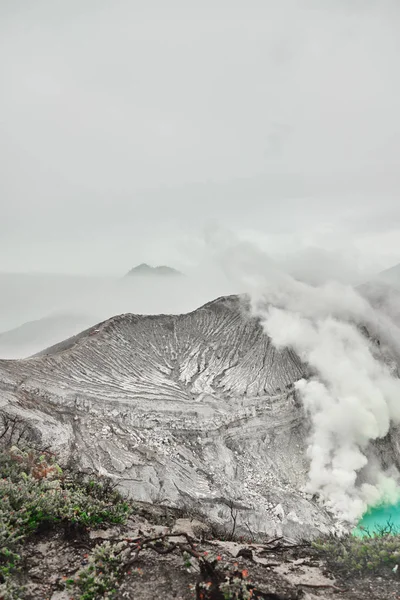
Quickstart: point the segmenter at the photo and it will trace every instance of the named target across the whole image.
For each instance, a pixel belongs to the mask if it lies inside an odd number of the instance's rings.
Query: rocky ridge
[[[269,537],[279,535],[295,540],[331,530],[334,525],[332,517],[302,490],[307,478],[306,454],[308,423],[294,389],[294,382],[307,375],[307,368],[291,350],[274,348],[257,320],[249,316],[244,300],[235,296],[221,298],[185,315],[138,316],[128,314],[113,318],[29,359],[17,361],[0,361],[0,411],[20,418],[43,446],[49,446],[59,455],[82,470],[93,471],[110,476],[134,499],[160,505],[165,504],[202,514],[221,527],[230,527],[234,517],[237,532]]]

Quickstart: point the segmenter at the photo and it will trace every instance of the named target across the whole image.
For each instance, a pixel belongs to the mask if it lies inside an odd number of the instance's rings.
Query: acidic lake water
[[[362,518],[353,532],[354,535],[361,536],[367,535],[366,530],[371,534],[379,532],[379,530],[387,526],[389,522],[397,532],[400,532],[400,502],[395,505],[384,505],[370,509]]]

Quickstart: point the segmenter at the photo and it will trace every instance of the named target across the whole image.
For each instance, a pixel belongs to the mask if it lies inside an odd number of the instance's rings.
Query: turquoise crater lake
[[[393,529],[393,533],[400,533],[400,502],[394,505],[383,505],[372,508],[366,513],[364,515],[353,532],[354,535],[362,537],[369,534],[379,533],[383,528],[387,528],[389,523]]]

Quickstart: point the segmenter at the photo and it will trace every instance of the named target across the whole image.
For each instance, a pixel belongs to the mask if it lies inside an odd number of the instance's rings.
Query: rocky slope
[[[0,361],[0,411],[19,416],[43,446],[49,446],[64,458],[74,462],[81,468],[110,475],[136,500],[179,507],[202,514],[223,527],[236,527],[236,531],[268,536],[281,535],[291,538],[309,537],[332,526],[332,519],[316,502],[301,491],[307,476],[306,446],[307,440],[307,421],[294,391],[293,383],[308,373],[292,350],[274,348],[257,320],[248,316],[244,302],[237,297],[225,297],[210,303],[189,314],[177,316],[140,316],[128,314],[113,318],[29,359],[17,361]]]

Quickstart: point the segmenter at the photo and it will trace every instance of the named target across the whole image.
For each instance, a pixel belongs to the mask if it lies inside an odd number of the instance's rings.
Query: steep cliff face
[[[284,535],[291,537],[308,536],[333,524],[329,515],[301,490],[306,480],[308,466],[306,458],[307,422],[293,387],[293,383],[308,373],[292,350],[274,348],[257,320],[248,315],[244,301],[236,297],[225,297],[210,303],[189,314],[177,316],[138,316],[128,314],[113,318],[29,359],[17,361],[0,361],[0,410],[21,416],[41,439],[43,445],[49,445],[66,459],[73,460],[82,468],[110,474],[135,499],[190,508],[205,513],[216,522],[230,526],[235,517],[237,531]]]

